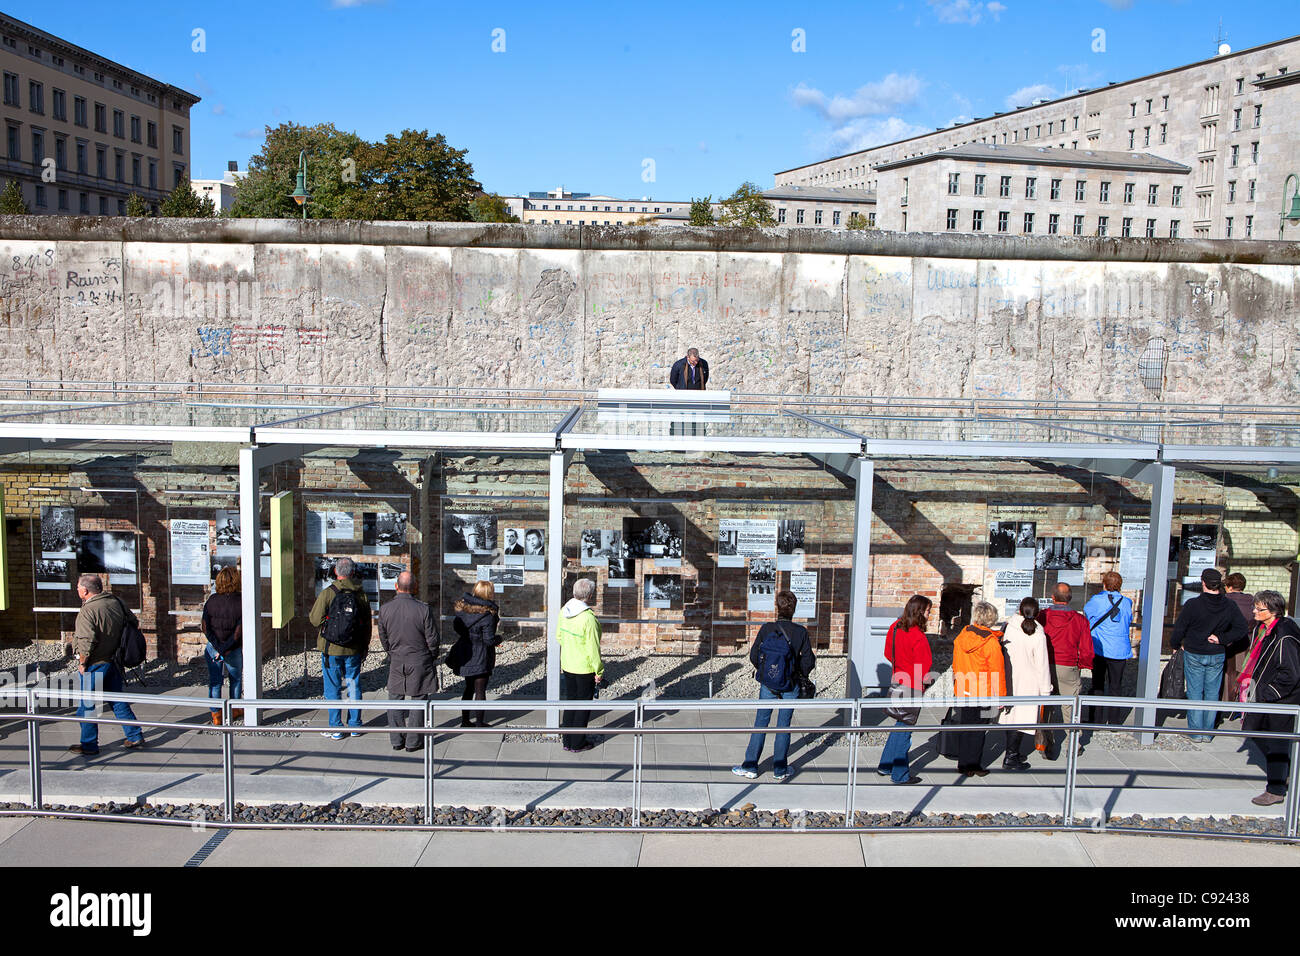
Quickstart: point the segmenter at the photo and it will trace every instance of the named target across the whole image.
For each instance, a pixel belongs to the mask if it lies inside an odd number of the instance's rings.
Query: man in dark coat
[[[428,700],[437,690],[436,663],[440,640],[433,613],[429,605],[413,597],[414,578],[410,572],[404,571],[397,577],[395,598],[382,604],[378,614],[378,632],[381,645],[390,658],[388,684],[389,697],[394,700],[413,699]],[[422,725],[421,712],[410,710],[395,710],[388,713],[389,724],[396,729],[390,736],[393,749],[413,752],[422,749],[423,741],[419,735],[403,733],[402,728]]]
[[[709,375],[709,367],[707,362],[699,357],[698,349],[690,348],[685,357],[676,361],[670,370],[670,384],[674,389],[683,390],[701,390],[706,389]]]

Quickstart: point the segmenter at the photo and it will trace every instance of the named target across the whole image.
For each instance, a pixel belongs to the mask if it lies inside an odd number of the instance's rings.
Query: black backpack
[[[329,643],[348,649],[357,643],[361,629],[360,623],[361,611],[357,591],[337,588],[338,592],[331,602],[320,635]]]
[[[774,633],[770,633],[763,639],[759,649],[759,658],[756,676],[760,684],[777,693],[787,691],[792,687],[795,674],[795,652],[792,644],[778,623]]]
[[[117,650],[114,655],[114,661],[122,672],[139,667],[147,660],[147,651],[145,639],[135,615],[128,609],[119,596],[118,602],[122,608],[125,618]]]

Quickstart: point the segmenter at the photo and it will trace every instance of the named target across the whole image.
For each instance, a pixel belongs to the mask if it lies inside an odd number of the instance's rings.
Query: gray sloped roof
[[[969,143],[964,145],[874,166],[875,170],[887,170],[942,159],[955,159],[982,162],[1000,162],[1029,165],[1119,169],[1173,173],[1190,173],[1190,167],[1149,153],[1130,151],[1112,151],[1081,149],[1054,149],[1045,147],[1000,145],[980,143]]]
[[[876,195],[875,191],[844,187],[811,187],[792,185],[782,185],[762,191],[762,196],[767,199],[819,201],[824,202],[876,203]]]

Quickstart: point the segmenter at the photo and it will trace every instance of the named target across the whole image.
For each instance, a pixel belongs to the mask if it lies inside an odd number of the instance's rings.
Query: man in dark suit
[[[402,571],[395,582],[396,593],[393,600],[385,600],[378,613],[378,633],[382,647],[390,655],[388,683],[389,698],[395,700],[410,699],[427,700],[437,691],[436,664],[440,641],[433,613],[429,605],[413,597],[415,581],[411,572]],[[420,712],[411,710],[389,711],[390,736],[393,750],[419,751],[425,744],[420,735],[404,733],[404,728],[420,726],[424,720]]]
[[[709,375],[709,367],[707,362],[701,359],[697,349],[691,347],[685,357],[675,362],[670,371],[670,384],[674,389],[683,390],[691,389],[696,390],[702,390],[706,388]]]

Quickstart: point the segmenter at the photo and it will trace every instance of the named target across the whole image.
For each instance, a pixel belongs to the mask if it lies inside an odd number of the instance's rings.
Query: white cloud
[[[331,7],[335,9],[356,7],[381,2],[383,0],[331,0]]]
[[[972,122],[972,117],[965,114],[961,114],[950,119],[948,126],[954,126]]]
[[[934,10],[941,23],[977,25],[986,9],[996,17],[1007,8],[996,1],[987,5],[979,0],[927,0],[928,5]]]
[[[825,135],[817,145],[820,150],[836,154],[852,152],[911,137],[932,131],[931,127],[915,126],[896,116],[877,119],[859,118],[844,124]]]
[[[213,115],[225,115],[226,111],[226,108],[224,104],[217,104],[212,107],[212,111]]]
[[[995,0],[992,2],[988,3],[986,8],[996,21],[1000,19],[1000,15],[1007,10],[1007,7],[1003,4]]]
[[[865,116],[878,116],[915,104],[925,83],[913,74],[903,75],[891,73],[877,81],[863,85],[850,95],[838,94],[829,96],[822,91],[800,83],[791,94],[796,105],[810,107],[832,122],[839,123]]]
[[[1034,84],[1020,89],[1007,96],[1004,102],[1006,109],[1010,110],[1029,105],[1035,99],[1054,99],[1060,97],[1061,93],[1051,86],[1046,84]]]
[[[251,128],[233,133],[237,138],[252,139],[257,139],[265,136],[265,130],[260,128]]]
[[[1115,9],[1122,10],[1130,9],[1134,4],[1134,0],[1101,0],[1107,5]]]

